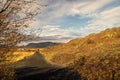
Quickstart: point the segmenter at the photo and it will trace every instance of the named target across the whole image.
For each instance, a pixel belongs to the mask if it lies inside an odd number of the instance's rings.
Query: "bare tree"
[[[18,29],[21,27],[27,27],[29,26],[29,22],[33,19],[34,16],[38,14],[42,6],[40,5],[39,4],[37,0],[0,0],[0,73],[1,73],[4,75],[5,68],[3,69],[4,66],[1,64],[4,60],[7,53],[11,51],[11,49],[10,48],[14,46],[19,42],[23,40],[25,37],[24,35],[20,33]],[[0,75],[0,79],[3,80],[7,80],[11,79],[10,77],[9,79],[1,76],[1,74]],[[4,72],[1,72],[2,70]],[[9,71],[8,72],[9,74]]]
[[[16,43],[20,41],[24,38],[22,34],[18,32],[18,28],[21,27],[26,27],[28,26],[28,22],[37,14],[38,14],[40,7],[37,2],[36,0],[1,0],[0,3],[0,47],[6,47],[15,45]]]

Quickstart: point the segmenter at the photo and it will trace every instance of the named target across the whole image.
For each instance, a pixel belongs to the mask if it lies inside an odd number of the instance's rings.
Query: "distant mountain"
[[[108,53],[118,53],[120,50],[120,27],[116,27],[116,28],[107,29],[103,31],[102,31],[99,33],[94,33],[87,36],[83,38],[80,38],[74,39],[68,42],[69,43],[62,44],[55,46],[50,47],[42,49],[41,52],[46,56],[48,60],[53,62],[55,63],[62,64],[66,64],[64,65],[68,64],[81,56],[85,55],[87,56],[92,55],[90,56],[95,56],[102,55]]]
[[[27,45],[23,47],[32,48],[42,48],[50,46],[52,46],[60,44],[60,43],[47,42],[43,42],[39,43],[30,43]]]

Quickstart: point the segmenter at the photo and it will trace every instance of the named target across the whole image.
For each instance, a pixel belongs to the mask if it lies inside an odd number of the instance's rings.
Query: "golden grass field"
[[[55,46],[52,46],[44,48],[28,48],[22,49],[20,48],[13,52],[12,56],[8,57],[7,59],[11,61],[9,62],[15,62],[23,59],[28,56],[32,55],[36,52],[35,51],[39,49],[40,53],[44,55],[46,60],[49,62],[54,63],[60,64],[62,65],[66,65],[73,62],[73,61],[81,56],[86,55],[88,56],[93,55],[93,56],[98,55],[102,55],[106,53],[119,52],[120,50],[120,27],[116,28],[108,29],[96,34],[91,34],[83,38],[79,38],[75,39],[72,40],[67,43],[60,44]]]

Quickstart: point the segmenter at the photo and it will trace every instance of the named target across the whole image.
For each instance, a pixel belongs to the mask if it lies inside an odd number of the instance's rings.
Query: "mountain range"
[[[48,42],[41,42],[39,43],[30,43],[25,46],[20,46],[21,48],[25,47],[23,48],[42,48],[50,46],[52,46],[60,44],[61,43]]]

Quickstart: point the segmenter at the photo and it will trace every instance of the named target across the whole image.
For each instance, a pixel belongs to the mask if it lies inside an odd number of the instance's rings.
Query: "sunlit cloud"
[[[43,41],[44,40],[56,41],[61,40],[62,42],[62,39],[67,41],[77,37],[82,37],[91,33],[98,32],[107,28],[115,27],[120,26],[120,8],[120,4],[119,0],[41,0],[41,3],[45,4],[49,5],[48,6],[41,9],[41,14],[40,14],[36,17],[36,21],[33,21],[30,25],[30,27],[22,29],[23,33],[28,35],[32,35],[37,37],[41,37]],[[115,4],[116,3],[118,4]]]

